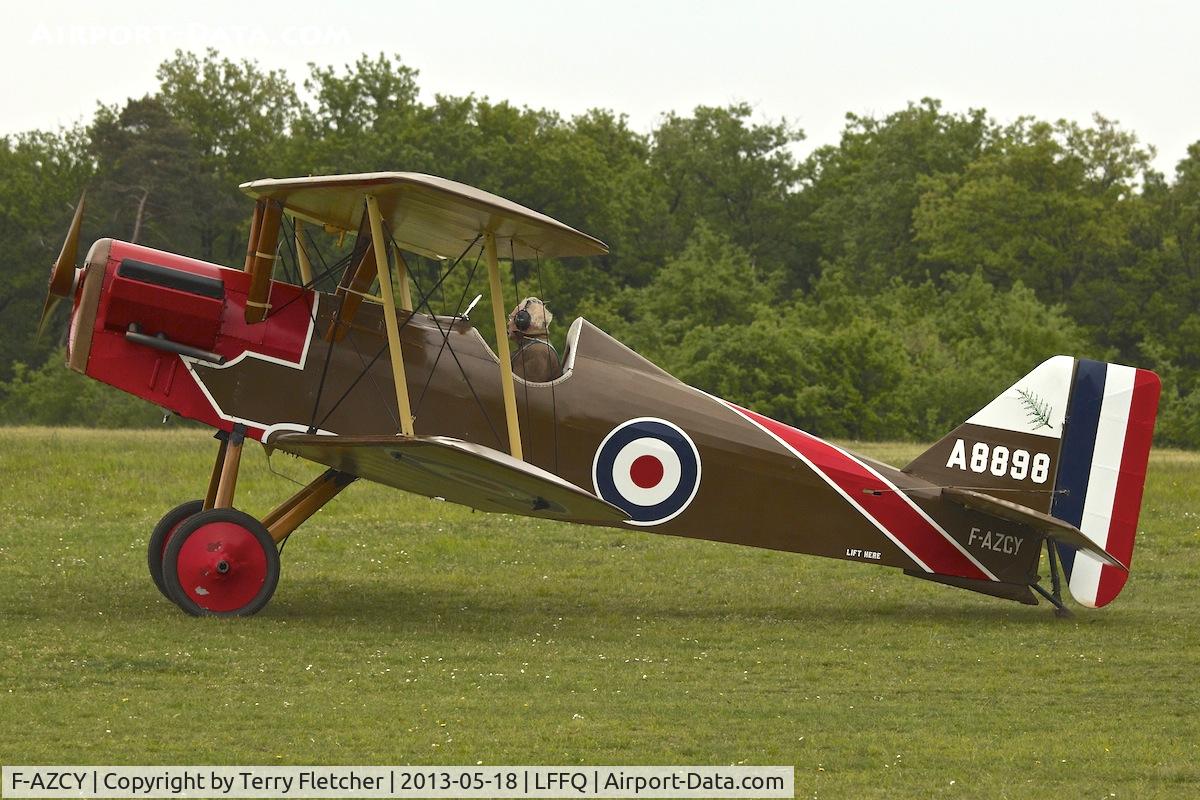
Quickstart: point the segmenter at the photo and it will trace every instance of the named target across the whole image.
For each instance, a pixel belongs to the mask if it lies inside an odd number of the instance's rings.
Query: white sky
[[[510,2],[360,0],[339,4],[301,0],[44,2],[26,1],[4,9],[5,46],[0,49],[0,134],[89,120],[97,100],[112,104],[155,89],[154,68],[177,48],[199,51],[211,45],[229,57],[255,57],[263,67],[284,68],[299,84],[310,62],[342,65],[362,52],[398,54],[417,70],[424,95],[472,93],[570,114],[599,106],[627,113],[635,129],[648,132],[662,112],[741,101],[752,103],[760,119],[786,118],[809,136],[800,153],[837,139],[847,111],[884,115],[926,95],[941,98],[952,111],[982,106],[1002,122],[1022,114],[1087,121],[1094,110],[1116,119],[1159,150],[1156,165],[1170,176],[1189,143],[1200,140],[1200,61],[1193,43],[1200,26],[1200,4],[1181,2],[931,2],[793,2],[641,0],[514,0]]]

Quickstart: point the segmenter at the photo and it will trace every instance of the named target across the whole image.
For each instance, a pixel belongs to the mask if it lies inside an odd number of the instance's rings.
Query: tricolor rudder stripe
[[[1126,566],[1130,567],[1161,384],[1155,372],[1080,358],[1073,377],[1051,514],[1079,528],[1084,534]],[[1129,572],[1105,564],[1066,545],[1057,544],[1072,596],[1083,605],[1100,608],[1113,600],[1124,586]]]

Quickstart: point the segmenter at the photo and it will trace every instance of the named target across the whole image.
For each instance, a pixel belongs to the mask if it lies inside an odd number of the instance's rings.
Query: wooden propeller
[[[85,190],[77,204],[70,228],[57,258],[52,268],[49,279],[46,298],[38,326],[38,335],[41,335],[50,316],[60,300],[70,297],[74,287],[75,265],[77,260],[80,231],[86,196]]]

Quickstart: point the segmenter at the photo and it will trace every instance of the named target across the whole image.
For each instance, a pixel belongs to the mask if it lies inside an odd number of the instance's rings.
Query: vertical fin
[[[1050,510],[1057,464],[1060,459],[1064,423],[1076,360],[1069,356],[1056,356],[1045,361],[1015,383],[905,467],[904,471],[943,486],[955,486],[983,492],[1047,514]]]

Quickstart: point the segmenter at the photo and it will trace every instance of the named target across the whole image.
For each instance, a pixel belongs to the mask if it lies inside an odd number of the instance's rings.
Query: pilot
[[[535,297],[528,297],[521,301],[508,316],[508,336],[517,345],[512,357],[512,369],[514,374],[530,382],[550,382],[561,376],[562,370],[559,357],[549,340],[549,327],[553,316],[542,301]]]

